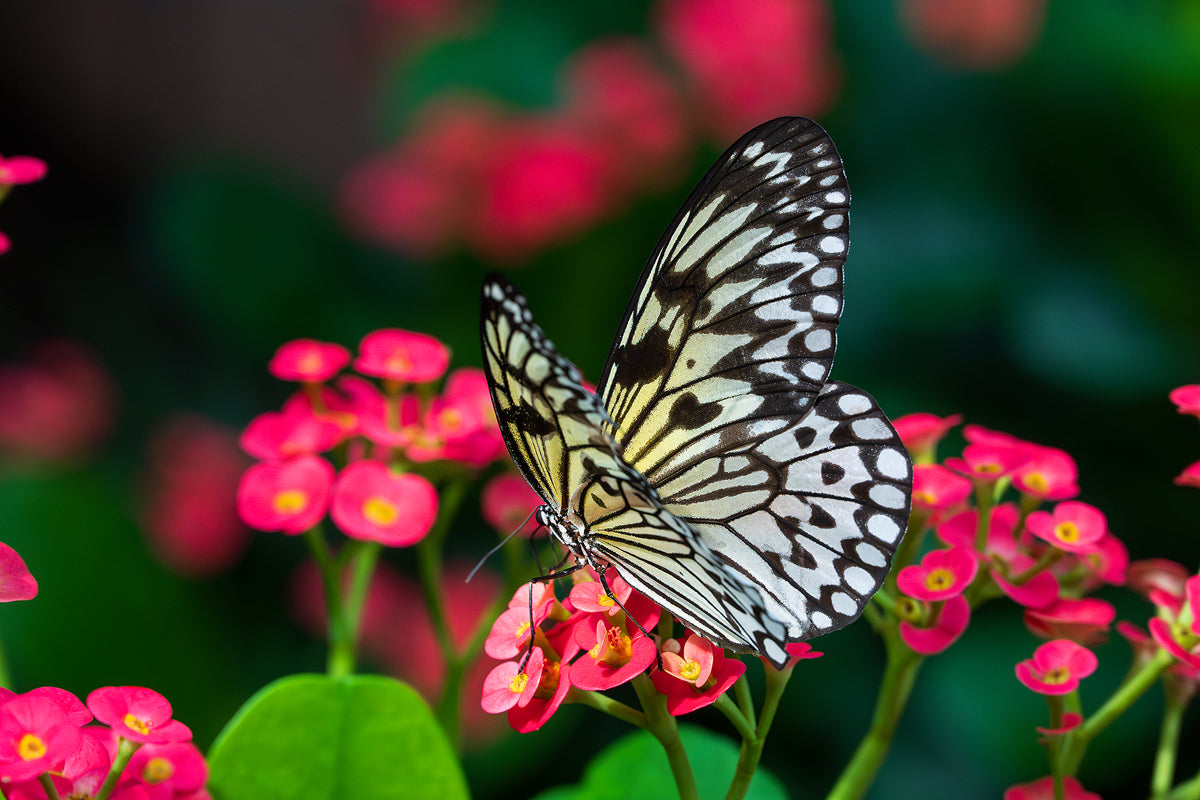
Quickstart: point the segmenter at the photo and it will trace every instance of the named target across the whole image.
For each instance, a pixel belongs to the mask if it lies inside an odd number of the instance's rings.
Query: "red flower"
[[[1013,475],[1013,483],[1021,492],[1043,500],[1064,500],[1076,496],[1079,492],[1077,481],[1077,469],[1074,459],[1065,451],[1054,448],[1035,446],[1031,459],[1017,469]]]
[[[507,608],[496,620],[484,644],[485,653],[495,659],[512,659],[527,648],[532,628],[528,604]],[[533,629],[542,624],[548,617],[553,606],[550,602],[534,606]]]
[[[932,655],[941,652],[950,646],[966,630],[970,617],[970,606],[963,595],[955,595],[942,603],[936,604],[926,610],[926,618],[920,627],[907,620],[900,621],[900,634],[903,641],[914,651],[923,655]]]
[[[912,500],[914,507],[921,508],[934,512],[944,512],[966,501],[972,490],[972,483],[960,475],[940,465],[934,464],[918,464],[914,466]]]
[[[1052,512],[1038,511],[1031,513],[1025,523],[1030,533],[1064,551],[1077,554],[1093,553],[1108,530],[1104,514],[1092,505],[1075,501],[1067,501],[1058,504]]]
[[[533,699],[523,707],[519,706],[510,709],[508,715],[509,724],[516,732],[527,733],[540,729],[552,716],[562,704],[571,688],[575,668],[579,664],[571,665],[566,660],[559,662],[544,662],[541,677]]]
[[[950,66],[971,69],[994,69],[1008,66],[1022,56],[1032,45],[1043,25],[1045,0],[905,0],[901,8],[908,32],[919,46]]]
[[[946,466],[955,471],[978,480],[995,481],[1014,472],[1029,460],[1031,454],[1026,448],[1005,443],[986,442],[970,443],[965,447],[961,458],[952,457],[945,460]]]
[[[1003,796],[1003,800],[1055,800],[1056,796],[1054,777],[1048,776],[1029,783],[1010,787]],[[1102,800],[1099,795],[1086,791],[1075,777],[1063,776],[1063,783],[1064,791],[1063,800]]]
[[[575,642],[587,652],[584,657],[573,663],[572,682],[578,689],[602,691],[626,683],[648,668],[657,659],[657,648],[654,641],[637,631],[631,636],[618,626],[610,626],[598,619],[594,626],[578,625],[575,630]]]
[[[831,34],[828,6],[818,0],[760,0],[751,4],[732,0],[660,0],[656,21],[663,41],[685,70],[708,125],[720,139],[729,141],[767,118],[800,112],[815,116],[829,104],[838,81],[839,72],[830,50]]]
[[[172,711],[170,704],[163,696],[147,688],[134,686],[99,688],[90,693],[87,699],[87,706],[97,720],[108,725],[121,737],[142,743],[157,744],[188,742],[192,739],[191,731],[179,721],[171,719]]]
[[[785,668],[793,668],[798,661],[818,658],[824,655],[822,652],[813,650],[811,645],[806,642],[794,642],[786,645],[785,650],[791,657]]]
[[[0,602],[8,602],[31,599],[37,595],[38,586],[36,581],[29,571],[20,555],[12,547],[0,541]]]
[[[397,329],[384,329],[367,334],[360,343],[359,354],[354,361],[354,368],[364,374],[404,383],[424,383],[438,379],[444,374],[449,362],[449,351],[443,343],[427,334]]]
[[[971,550],[960,548],[931,551],[924,556],[920,565],[912,565],[902,568],[897,576],[897,586],[901,592],[911,597],[928,602],[945,600],[963,593],[974,579],[978,569],[978,562]]]
[[[144,492],[140,520],[152,551],[170,569],[179,574],[194,576],[210,575],[231,566],[241,555],[248,541],[248,530],[239,518],[235,501],[238,485],[248,459],[238,450],[235,432],[204,417],[192,415],[177,415],[160,426],[153,435],[143,479]]]
[[[1200,418],[1200,384],[1181,386],[1171,391],[1169,398],[1172,403],[1176,405],[1180,414],[1194,415]]]
[[[0,156],[0,187],[34,182],[43,178],[47,170],[45,162],[38,158],[27,156],[14,156],[7,158]]]
[[[0,779],[5,782],[27,780],[48,771],[72,754],[79,745],[82,737],[78,726],[71,721],[55,699],[44,694],[27,693],[10,698],[0,706]]]
[[[727,658],[723,650],[695,634],[690,634],[680,650],[678,640],[668,640],[664,645],[662,656],[664,669],[653,671],[651,678],[657,690],[666,696],[667,711],[675,717],[711,705],[735,683],[746,670],[745,664],[737,659]]]
[[[934,461],[936,446],[950,429],[962,422],[962,416],[958,414],[942,417],[922,412],[905,415],[893,420],[893,425],[915,462],[926,463]]]
[[[268,372],[277,378],[290,381],[321,382],[330,379],[350,362],[350,353],[346,348],[334,343],[326,343],[311,339],[298,339],[286,343],[280,346],[268,364]]]
[[[1173,481],[1176,485],[1200,488],[1200,461],[1197,461],[1184,469]]]
[[[1077,690],[1080,680],[1095,672],[1099,661],[1090,650],[1070,640],[1056,639],[1039,646],[1031,659],[1026,659],[1015,666],[1016,676],[1025,686],[1038,693],[1048,695],[1065,695]]]
[[[330,513],[335,523],[348,537],[368,541],[376,541],[388,546],[403,547],[414,545],[428,534],[437,516],[439,501],[436,490],[426,478],[414,473],[395,474],[385,463],[372,460],[361,460],[350,464],[341,471],[334,486]]]
[[[1103,641],[1116,612],[1112,605],[1100,599],[1090,598],[1077,599],[1061,598],[1048,607],[1041,609],[1025,609],[1024,620],[1027,627],[1035,636],[1046,639],[1069,639],[1082,645],[1090,645]]]
[[[334,475],[333,467],[326,461],[316,456],[301,456],[285,462],[260,463],[253,466],[244,474],[238,488],[237,503],[239,516],[249,527],[264,531],[281,531],[287,534],[303,533],[321,520],[328,508],[330,491]]]

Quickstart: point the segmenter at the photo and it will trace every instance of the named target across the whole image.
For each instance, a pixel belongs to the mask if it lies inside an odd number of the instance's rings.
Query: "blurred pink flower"
[[[522,476],[513,472],[502,472],[494,477],[485,485],[481,497],[482,514],[485,521],[498,533],[506,535],[516,530],[519,525],[524,535],[531,535],[538,527],[536,521],[532,519],[532,514],[543,502],[539,495],[529,486]]]
[[[1022,492],[1044,500],[1062,500],[1072,498],[1080,492],[1077,482],[1077,469],[1074,459],[1063,450],[1047,447],[1035,446],[1030,459],[1016,470],[1013,475],[1014,485]]]
[[[182,795],[202,789],[208,778],[208,768],[203,755],[192,742],[171,742],[159,744],[146,743],[134,753],[123,773],[123,777],[135,780],[147,787],[151,795],[151,800],[172,800]]]
[[[1003,800],[1055,800],[1056,796],[1054,777],[1048,776],[1026,784],[1016,785],[1006,790],[1003,796]],[[1102,800],[1099,795],[1085,790],[1076,778],[1069,776],[1063,776],[1063,800]]]
[[[1115,609],[1110,603],[1096,598],[1083,598],[1079,599],[1061,598],[1048,607],[1041,609],[1025,609],[1024,618],[1026,626],[1034,635],[1044,639],[1068,639],[1083,645],[1091,645],[1103,641],[1116,614]]]
[[[326,343],[310,339],[298,339],[286,343],[280,346],[268,364],[268,373],[281,380],[311,382],[319,382],[329,380],[350,362],[350,352],[336,343]]]
[[[996,69],[1008,66],[1017,60],[1030,48],[1042,29],[1046,0],[902,0],[901,13],[909,33],[919,46],[949,66],[970,69]]]
[[[148,449],[147,463],[141,478],[139,519],[151,550],[162,563],[176,573],[191,576],[211,575],[230,567],[240,557],[248,542],[248,531],[237,514],[236,498],[239,482],[248,461],[240,451],[233,431],[207,418],[197,415],[179,414],[165,421],[153,433]]]
[[[31,574],[21,556],[12,547],[0,541],[0,602],[8,602],[31,599],[36,596],[38,588],[36,580]]]
[[[436,380],[444,374],[449,364],[449,350],[442,342],[429,334],[398,329],[381,329],[368,334],[360,342],[358,355],[353,362],[354,369],[363,374],[403,383],[423,383]]]
[[[172,709],[168,700],[160,694],[148,688],[135,686],[112,686],[96,689],[87,696],[87,707],[98,721],[108,725],[121,737],[142,743],[155,744],[190,742],[192,737],[191,731],[182,723],[172,718]]]
[[[1197,461],[1184,469],[1173,481],[1176,485],[1200,488],[1200,461]]]
[[[1178,413],[1200,417],[1200,384],[1179,386],[1170,392],[1169,397],[1170,401],[1177,406]]]
[[[1015,669],[1017,678],[1028,688],[1035,692],[1046,695],[1062,695],[1071,693],[1077,689],[1080,681],[1094,672],[1098,665],[1096,655],[1086,648],[1068,639],[1056,639],[1043,644],[1036,649],[1033,657],[1017,664]]]
[[[919,626],[907,620],[900,621],[900,637],[914,651],[923,655],[931,655],[942,652],[957,640],[966,629],[970,618],[970,605],[962,595],[956,595],[941,603],[930,606],[928,613],[931,619],[927,619]]]
[[[54,698],[44,695],[27,693],[10,698],[0,706],[0,779],[5,783],[30,779],[50,770],[72,754],[79,745],[82,738],[79,727],[70,720]]]
[[[383,462],[365,459],[350,463],[340,472],[332,490],[331,517],[340,530],[351,538],[368,541],[376,541],[391,547],[413,546],[428,534],[436,518],[439,504],[437,491],[429,480],[413,472],[396,474]]]
[[[831,49],[832,37],[829,8],[823,0],[760,0],[751,4],[737,0],[659,0],[655,25],[668,50],[680,63],[691,84],[691,91],[706,125],[722,142],[731,142],[748,129],[775,116],[793,114],[818,115],[828,107],[841,77]]]
[[[284,460],[295,456],[320,453],[330,449],[340,443],[344,436],[344,427],[334,420],[314,415],[309,407],[296,403],[286,404],[283,412],[266,412],[255,417],[246,427],[239,438],[239,444],[244,451],[253,457],[264,460]]]
[[[927,553],[919,565],[910,565],[901,569],[897,576],[897,588],[910,597],[929,602],[945,600],[963,593],[974,579],[978,569],[978,561],[970,548],[951,548],[943,550],[934,550]]]
[[[901,416],[893,421],[894,428],[916,462],[933,462],[937,445],[949,430],[962,422],[962,416],[958,414],[941,417],[925,412],[920,412]]]
[[[916,464],[913,469],[913,481],[912,500],[914,507],[933,512],[945,512],[965,502],[972,492],[973,486],[970,480],[938,464]]]
[[[54,340],[40,344],[26,363],[0,365],[0,452],[41,460],[69,460],[79,457],[99,443],[111,428],[117,391],[111,379],[87,348],[67,340]]]
[[[240,518],[253,529],[265,531],[281,531],[290,535],[300,534],[317,524],[324,517],[329,505],[329,497],[335,471],[328,461],[316,456],[306,455],[284,462],[263,462],[250,467],[243,475],[238,487],[237,506]]]
[[[0,155],[0,187],[4,186],[30,183],[40,180],[45,176],[47,169],[45,162],[38,158],[29,156],[14,156],[6,158]]]
[[[1099,542],[1107,532],[1106,518],[1100,510],[1088,504],[1076,501],[1065,501],[1057,504],[1051,512],[1036,511],[1027,516],[1026,527],[1031,534],[1064,551],[1077,554],[1085,554],[1096,550]]]
[[[7,235],[0,231],[0,255],[1,255],[9,251],[11,247],[11,241]]]

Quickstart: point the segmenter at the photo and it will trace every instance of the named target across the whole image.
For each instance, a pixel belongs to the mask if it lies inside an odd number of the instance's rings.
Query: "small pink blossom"
[[[897,576],[897,588],[910,597],[925,601],[941,601],[962,593],[974,579],[978,569],[978,562],[972,551],[962,548],[952,548],[944,550],[933,550],[925,555],[920,565],[910,565],[901,569]]]
[[[942,652],[957,640],[965,630],[970,618],[970,607],[965,597],[956,595],[941,603],[933,606],[928,612],[932,619],[927,619],[923,628],[907,620],[900,621],[900,634],[902,639],[912,650],[923,655],[931,655]]]
[[[1013,483],[1021,492],[1043,500],[1066,500],[1079,494],[1077,466],[1074,459],[1065,451],[1055,448],[1035,446],[1032,457],[1013,473]]]
[[[1094,546],[1092,550],[1080,556],[1080,560],[1094,579],[1112,585],[1121,585],[1125,583],[1129,560],[1128,550],[1120,539],[1110,533],[1106,533]],[[1090,588],[1098,581],[1093,579],[1086,587]]]
[[[1165,558],[1151,558],[1132,562],[1128,568],[1128,587],[1149,600],[1153,592],[1163,592],[1180,599],[1184,598],[1186,584],[1191,574],[1189,570],[1181,564]]]
[[[793,668],[799,661],[818,658],[824,656],[823,652],[813,650],[812,646],[806,642],[794,642],[786,645],[785,650],[791,658],[785,668]]]
[[[1092,645],[1103,640],[1116,614],[1115,608],[1108,602],[1094,598],[1073,599],[1061,598],[1044,609],[1025,609],[1024,618],[1026,626],[1034,635],[1044,639],[1069,639],[1082,645]]]
[[[573,664],[572,681],[578,689],[602,691],[625,683],[647,669],[657,659],[657,648],[653,640],[638,631],[631,635],[619,626],[610,626],[598,619],[593,627],[581,625],[575,629],[575,642],[586,651],[585,655]]]
[[[1022,555],[1016,555],[1007,560],[1008,577],[1003,577],[998,569],[991,572],[993,579],[1002,592],[1015,602],[1027,608],[1042,609],[1051,606],[1059,597],[1059,586],[1057,578],[1049,571],[1043,570],[1035,573],[1020,583],[1016,583],[1013,579],[1032,568],[1036,562],[1034,558]]]
[[[1184,469],[1173,481],[1176,485],[1196,488],[1200,488],[1200,461],[1197,461]]]
[[[502,472],[490,480],[483,489],[481,499],[482,513],[485,521],[497,532],[506,535],[520,527],[523,534],[530,535],[537,529],[537,523],[532,517],[533,513],[543,502],[540,497],[519,474],[511,472]]]
[[[6,158],[0,155],[0,186],[23,184],[35,182],[43,178],[47,171],[46,163],[40,159],[29,156],[14,156]]]
[[[678,674],[669,667],[675,654],[667,649],[662,655],[665,670],[654,670],[650,676],[655,688],[666,697],[668,712],[674,716],[679,716],[713,704],[745,673],[746,665],[740,660],[726,657],[724,650],[691,634],[683,646],[683,674]],[[691,659],[711,660],[711,664],[705,664],[704,669],[707,673],[703,682],[699,683],[690,676],[694,669],[688,665],[689,655]],[[698,640],[690,650],[687,646],[693,638]]]
[[[1054,777],[1048,776],[1032,782],[1011,787],[1004,792],[1003,800],[1055,800],[1056,796]],[[1100,796],[1094,793],[1086,791],[1076,778],[1069,776],[1063,776],[1063,800],[1101,800]]]
[[[714,652],[716,648],[712,642],[695,634],[690,634],[680,647],[678,640],[669,640],[665,642],[661,652],[662,668],[666,674],[703,689],[711,674],[714,664]]]
[[[172,709],[165,697],[147,688],[134,686],[99,688],[90,693],[87,699],[87,706],[98,721],[108,725],[117,735],[130,740],[150,744],[165,744],[191,741],[191,731],[182,723],[171,718]]]
[[[300,534],[317,524],[324,516],[329,506],[329,497],[334,475],[333,467],[322,458],[309,455],[282,462],[259,463],[251,467],[243,476],[238,488],[237,501],[239,516],[251,528],[264,531],[281,531],[287,534]]]
[[[1007,502],[993,508],[990,513],[988,530],[985,539],[984,554],[1006,560],[1019,553],[1014,537],[1014,532],[1019,513],[1015,505]],[[956,514],[937,525],[936,532],[938,538],[950,547],[974,550],[976,546],[978,519],[978,512],[972,509]]]
[[[1075,501],[1066,501],[1055,505],[1053,512],[1037,511],[1030,514],[1026,521],[1026,529],[1035,536],[1064,551],[1077,554],[1084,554],[1094,551],[1099,541],[1107,533],[1107,524],[1104,514],[1098,509],[1088,504]]]
[[[566,698],[573,685],[574,668],[579,662],[573,665],[564,660],[560,662],[550,661],[544,662],[541,677],[533,698],[523,707],[517,706],[510,709],[508,715],[509,724],[516,732],[527,733],[540,729],[554,714]]]
[[[0,541],[0,602],[8,602],[32,599],[36,596],[38,589],[37,581],[31,574],[21,556],[11,547]]]
[[[1186,627],[1177,621],[1170,621],[1161,617],[1154,617],[1149,620],[1148,626],[1150,635],[1159,646],[1166,650],[1175,658],[1182,663],[1192,668],[1200,667],[1200,646],[1190,628]]]
[[[1169,398],[1172,403],[1176,405],[1179,413],[1200,417],[1200,384],[1179,386],[1170,392]]]
[[[531,631],[543,623],[550,614],[551,604],[545,603],[534,607],[533,627],[531,629],[528,605],[508,608],[495,621],[484,644],[485,653],[495,659],[512,659],[527,648]]]
[[[334,376],[350,362],[350,353],[346,348],[334,343],[326,343],[311,339],[298,339],[286,343],[280,346],[268,364],[268,373],[282,380],[316,383],[328,380]]]
[[[171,800],[186,794],[202,790],[208,779],[208,768],[203,756],[192,742],[173,742],[160,744],[144,744],[132,756],[123,773],[124,778],[134,780],[146,787],[150,795],[150,800]]]
[[[384,329],[367,334],[360,343],[359,354],[354,361],[354,368],[364,374],[404,383],[424,383],[439,379],[445,372],[449,362],[449,351],[443,343],[428,334],[397,329]]]
[[[961,423],[963,417],[958,414],[942,417],[922,412],[905,415],[893,420],[893,424],[902,441],[911,454],[914,461],[921,463],[928,463],[934,460],[937,445],[950,429]]]
[[[622,606],[627,606],[632,590],[622,578],[615,576],[607,578],[613,597],[608,596],[601,581],[586,581],[575,584],[572,588],[569,597],[574,608],[582,612],[599,613],[612,616],[620,612]]]
[[[953,457],[945,459],[945,465],[956,472],[977,480],[994,481],[1011,474],[1029,460],[1029,452],[1022,447],[991,442],[970,443],[965,447],[961,458]]]
[[[5,782],[27,780],[50,770],[73,753],[83,739],[79,727],[71,721],[55,698],[41,694],[26,693],[7,700],[0,708],[0,780]]]
[[[415,473],[396,474],[383,462],[363,459],[350,464],[341,471],[334,486],[330,513],[335,523],[349,537],[366,541],[376,541],[388,546],[403,547],[414,545],[429,533],[437,516],[439,501],[436,489],[429,480]]]
[[[283,460],[301,455],[312,455],[327,451],[342,441],[344,435],[342,426],[333,420],[318,417],[297,404],[291,404],[282,412],[267,412],[259,415],[250,422],[239,438],[239,443],[243,450],[254,458],[265,460]]]
[[[484,711],[495,714],[505,712],[516,706],[524,707],[532,700],[540,682],[543,668],[544,654],[540,648],[534,648],[523,669],[516,661],[506,661],[493,668],[484,681],[481,705]]]
[[[11,249],[11,241],[7,235],[2,231],[0,231],[0,255],[2,255]]]
[[[1025,660],[1016,665],[1016,676],[1025,686],[1038,693],[1048,695],[1065,695],[1077,690],[1080,681],[1094,672],[1099,662],[1091,650],[1067,639],[1055,639],[1039,646],[1031,659]]]
[[[970,480],[938,464],[917,464],[913,470],[913,483],[912,500],[914,507],[936,512],[944,512],[965,502],[970,495],[973,487]]]

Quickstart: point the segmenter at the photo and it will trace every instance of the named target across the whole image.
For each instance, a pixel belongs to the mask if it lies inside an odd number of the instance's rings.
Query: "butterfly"
[[[595,393],[584,387],[579,370],[559,353],[532,317],[520,292],[504,276],[489,275],[482,288],[481,329],[484,365],[498,422],[514,463],[543,501],[536,518],[577,560],[603,573],[609,568],[696,633],[735,652],[758,654],[780,669],[789,660],[785,645],[844,627],[857,618],[886,575],[909,514],[912,464],[894,428],[868,393],[829,377],[843,297],[842,268],[848,245],[849,193],[840,157],[827,133],[812,120],[793,116],[764,123],[734,143],[700,181],[657,243],[633,292]]]

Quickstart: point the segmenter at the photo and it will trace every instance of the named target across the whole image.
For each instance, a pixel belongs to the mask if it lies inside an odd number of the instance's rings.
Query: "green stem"
[[[7,660],[6,660],[2,643],[0,641],[0,688],[4,688],[13,690],[13,686],[11,676],[8,669]]]
[[[1063,758],[1063,774],[1074,775],[1090,742],[1113,722],[1152,686],[1173,662],[1173,657],[1166,650],[1159,650],[1153,658],[1148,661],[1116,690],[1106,702],[1078,728],[1069,735]]]
[[[987,553],[987,540],[990,527],[991,515],[991,510],[994,503],[994,485],[990,482],[975,480],[975,487],[977,518],[976,541],[976,551],[980,553]]]
[[[46,772],[38,776],[38,782],[42,787],[47,799],[48,800],[60,800],[60,797],[54,784],[50,773]]]
[[[605,695],[601,692],[572,690],[568,700],[585,705],[647,731],[648,726],[645,714],[630,706]]]
[[[646,729],[660,742],[666,754],[676,785],[681,800],[698,800],[699,795],[694,776],[679,734],[676,719],[667,712],[665,697],[656,691],[648,675],[644,673],[637,676],[632,683],[642,705],[646,721]]]
[[[1165,795],[1161,796],[1161,800],[1200,800],[1200,774],[1198,774],[1186,782],[1180,784]]]
[[[918,670],[925,659],[911,650],[893,635],[884,640],[888,648],[888,656],[870,728],[826,800],[856,800],[866,793],[885,760],[899,720],[912,690]]]
[[[737,698],[738,706],[742,713],[748,721],[751,726],[756,726],[757,722],[750,688],[748,682],[743,674],[734,685],[734,691]]]
[[[760,760],[767,735],[778,709],[779,704],[792,673],[791,666],[780,671],[768,666],[765,670],[765,682],[766,692],[756,729],[743,734],[743,740],[734,777],[726,794],[725,800],[742,800],[746,795]]]
[[[110,796],[120,777],[132,756],[141,745],[141,743],[122,738],[119,741],[117,753],[114,758],[109,772],[99,790],[95,796],[95,800],[106,800]]]
[[[330,677],[344,677],[353,673],[356,661],[353,632],[348,623],[342,599],[340,562],[331,556],[320,526],[315,526],[304,533],[305,540],[320,570],[326,610],[328,648],[327,673]]]
[[[1174,780],[1175,765],[1181,727],[1185,705],[1168,693],[1164,711],[1158,746],[1155,757],[1151,786],[1152,795],[1159,795],[1169,791]]]
[[[347,621],[348,634],[352,645],[356,650],[364,602],[371,583],[376,564],[384,546],[376,542],[361,542],[350,562],[351,580],[344,602],[344,611]]]
[[[755,728],[726,693],[719,696],[714,705],[732,724],[744,741],[754,739],[756,735]]]

